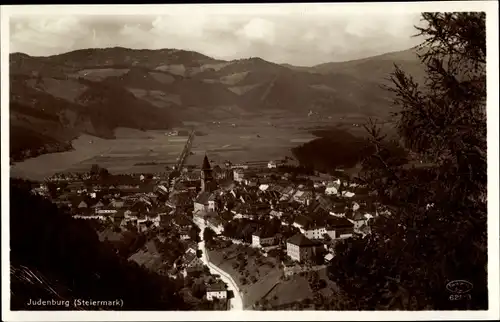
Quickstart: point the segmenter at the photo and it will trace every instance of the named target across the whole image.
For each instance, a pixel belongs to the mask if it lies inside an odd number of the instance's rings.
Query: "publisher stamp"
[[[473,285],[471,282],[464,280],[453,280],[455,281],[450,281],[446,286],[447,290],[453,294],[449,294],[449,300],[454,301],[466,300],[470,300],[472,295],[468,293],[473,289]]]

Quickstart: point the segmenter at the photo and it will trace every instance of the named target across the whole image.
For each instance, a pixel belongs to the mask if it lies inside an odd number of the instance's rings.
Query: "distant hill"
[[[139,129],[167,129],[183,121],[196,121],[234,117],[276,110],[295,117],[299,116],[306,117],[308,112],[312,111],[319,115],[340,115],[348,113],[352,115],[386,117],[391,110],[389,93],[380,88],[381,81],[393,70],[393,63],[397,63],[413,74],[419,75],[421,68],[417,59],[410,51],[387,54],[356,61],[324,64],[312,67],[297,67],[272,63],[257,57],[230,61],[217,60],[196,52],[172,49],[152,50],[136,50],[118,47],[99,49],[85,49],[47,57],[33,57],[20,53],[10,54],[11,154],[14,161],[44,153],[69,149],[71,140],[83,133],[109,138],[116,127],[127,127]]]
[[[425,75],[424,67],[418,58],[416,49],[409,49],[403,51],[393,52],[362,59],[343,62],[334,62],[317,65],[311,68],[312,72],[317,72],[325,74],[346,74],[357,78],[379,83],[383,82],[394,69],[394,64],[398,65],[406,72],[412,75],[417,81],[422,82]]]

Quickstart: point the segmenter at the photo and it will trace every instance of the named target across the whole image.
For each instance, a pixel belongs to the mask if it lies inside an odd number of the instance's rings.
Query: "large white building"
[[[324,225],[320,225],[314,226],[315,225],[308,227],[309,228],[303,230],[303,233],[307,238],[312,239],[323,239],[325,234],[327,234],[327,230],[325,226]]]
[[[291,259],[296,261],[303,262],[309,260],[311,260],[316,253],[317,249],[321,247],[319,243],[311,240],[301,234],[297,234],[287,240],[287,254]]]
[[[235,181],[240,183],[244,181],[244,171],[241,169],[234,169],[233,174],[234,181]]]
[[[223,299],[227,299],[227,290],[226,285],[222,282],[217,282],[219,283],[212,284],[207,286],[206,291],[207,300],[212,301],[215,299],[219,299],[219,300]]]
[[[267,246],[271,246],[277,243],[277,239],[276,235],[264,234],[266,233],[260,231],[253,234],[252,235],[252,247],[259,248]]]
[[[117,213],[117,210],[110,207],[104,207],[99,209],[97,208],[96,207],[95,213],[101,215],[111,215]]]

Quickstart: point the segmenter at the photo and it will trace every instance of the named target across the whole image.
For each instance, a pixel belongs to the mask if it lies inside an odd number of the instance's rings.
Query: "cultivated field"
[[[304,302],[309,300],[312,304],[314,300],[315,292],[312,288],[307,275],[298,274],[281,280],[260,302],[267,302],[269,306],[275,309],[285,310],[286,309],[297,309],[297,305],[302,306],[303,310],[307,305],[303,306]],[[326,286],[316,291],[329,301],[335,301],[338,289],[335,283],[328,278],[325,268],[321,270],[317,272],[318,278],[324,280]]]
[[[73,142],[74,150],[61,153],[47,154],[17,163],[11,167],[11,175],[39,180],[56,172],[71,171],[77,172],[89,170],[92,164],[98,164],[114,173],[139,173],[164,171],[166,167],[175,163],[188,137],[164,135],[170,130],[145,132],[129,129],[116,129],[116,139],[109,140],[83,135]],[[190,123],[186,122],[184,130],[195,129],[203,134],[195,137],[192,148],[193,154],[187,158],[187,164],[200,165],[206,152],[211,161],[218,163],[228,160],[234,163],[242,163],[248,161],[265,161],[282,159],[286,156],[291,156],[291,148],[316,138],[308,132],[313,128],[329,126],[342,121],[323,118],[311,117],[283,118],[279,114],[256,117],[235,118],[218,122]]]
[[[307,278],[302,276],[296,275],[291,277],[286,281],[282,281],[278,284],[266,295],[265,299],[274,307],[279,307],[284,305],[293,303],[301,301],[308,298],[310,299],[313,298],[313,292],[310,288]]]

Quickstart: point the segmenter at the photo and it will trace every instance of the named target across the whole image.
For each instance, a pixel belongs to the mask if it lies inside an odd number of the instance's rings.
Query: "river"
[[[204,223],[203,225],[199,225],[200,230],[200,237],[201,241],[198,245],[199,249],[202,251],[202,255],[201,259],[205,265],[209,267],[211,274],[215,274],[220,275],[221,279],[226,283],[228,287],[228,291],[232,291],[234,297],[230,299],[230,310],[235,311],[243,310],[244,309],[242,297],[238,287],[229,274],[228,274],[213,264],[208,261],[205,245],[203,238],[204,227]]]

